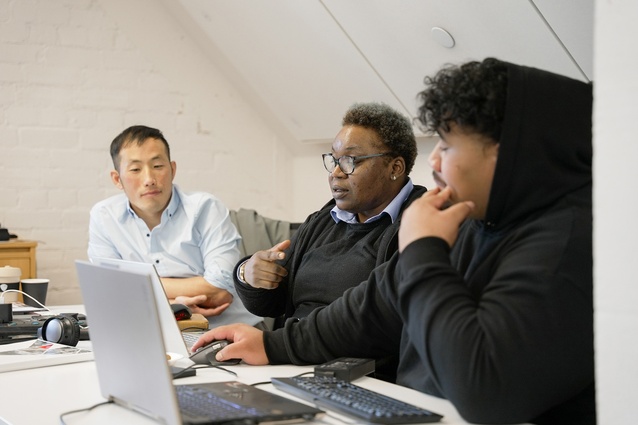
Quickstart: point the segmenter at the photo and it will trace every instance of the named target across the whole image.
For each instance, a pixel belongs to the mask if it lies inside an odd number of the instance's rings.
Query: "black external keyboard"
[[[290,378],[272,378],[271,382],[276,388],[295,396],[315,403],[319,406],[374,423],[385,424],[408,424],[438,422],[443,416],[363,388],[337,378],[325,376],[300,376]]]

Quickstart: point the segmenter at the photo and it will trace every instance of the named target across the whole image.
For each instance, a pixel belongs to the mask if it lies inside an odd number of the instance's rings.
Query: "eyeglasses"
[[[383,156],[387,155],[391,155],[391,153],[387,152],[383,153],[361,156],[350,156],[344,155],[339,158],[335,158],[332,153],[322,154],[324,167],[330,174],[334,171],[338,165],[341,170],[344,174],[349,175],[353,173],[355,169],[355,163],[365,159]]]

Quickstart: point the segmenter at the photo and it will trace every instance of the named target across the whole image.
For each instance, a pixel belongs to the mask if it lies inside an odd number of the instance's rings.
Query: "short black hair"
[[[428,132],[434,133],[442,129],[449,132],[449,123],[454,122],[464,130],[474,132],[488,137],[499,142],[506,103],[508,76],[508,69],[506,63],[494,58],[487,58],[481,62],[473,61],[460,65],[446,65],[434,76],[425,78],[426,89],[419,93],[418,97],[422,103],[418,110],[418,119]]]
[[[126,129],[113,140],[110,147],[110,153],[115,169],[119,172],[120,159],[119,155],[122,149],[131,144],[135,143],[139,146],[143,144],[149,138],[160,140],[165,146],[168,158],[170,162],[170,146],[160,130],[142,125],[135,125]]]
[[[407,176],[412,169],[417,155],[417,147],[414,132],[410,121],[408,118],[386,104],[373,102],[371,103],[357,103],[350,107],[343,117],[342,125],[357,125],[375,131],[380,137],[382,142],[387,146],[394,157],[400,156],[404,158]]]

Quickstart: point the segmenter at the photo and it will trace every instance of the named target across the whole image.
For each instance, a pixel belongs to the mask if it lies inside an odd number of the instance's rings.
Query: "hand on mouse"
[[[219,362],[216,358],[216,353],[229,344],[230,342],[226,340],[215,340],[209,344],[198,348],[190,357],[190,360],[194,362],[195,364],[226,365],[238,364],[242,359],[225,359]]]
[[[244,324],[232,324],[234,325],[221,326],[214,329],[203,334],[190,350],[194,351],[203,346],[207,345],[216,340],[227,340],[232,342],[216,353],[215,358],[217,361],[222,362],[226,359],[242,359],[246,364],[257,365],[265,365],[269,364],[263,341],[263,332],[255,327]]]

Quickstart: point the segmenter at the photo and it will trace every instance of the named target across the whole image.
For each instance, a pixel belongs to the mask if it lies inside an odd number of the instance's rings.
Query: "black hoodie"
[[[458,238],[451,250],[443,240],[431,237],[417,240],[387,263],[375,269],[367,282],[345,293],[342,298],[298,323],[288,323],[284,329],[263,335],[270,363],[317,363],[341,356],[380,358],[398,354],[397,383],[449,399],[466,420],[477,423],[595,424],[592,281],[591,130],[592,90],[587,84],[537,69],[508,64],[508,95],[495,173],[485,221],[466,220],[461,227]]]

